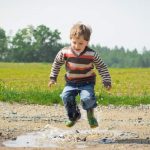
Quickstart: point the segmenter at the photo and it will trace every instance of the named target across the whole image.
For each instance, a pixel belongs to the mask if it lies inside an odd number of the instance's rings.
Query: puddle
[[[86,130],[79,130],[71,129],[73,130],[63,129],[57,128],[49,125],[45,128],[37,132],[34,132],[19,136],[14,140],[10,140],[3,142],[3,145],[7,147],[45,147],[58,148],[63,146],[67,143],[68,146],[68,142],[74,147],[82,149],[90,146],[95,145],[104,144],[115,143],[118,138],[123,140],[124,139],[129,138],[127,139],[134,138],[138,135],[134,133],[125,132],[113,130],[102,130],[98,129]]]

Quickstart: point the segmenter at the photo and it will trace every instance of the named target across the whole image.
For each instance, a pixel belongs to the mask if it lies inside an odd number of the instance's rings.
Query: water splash
[[[128,137],[129,138],[134,138],[132,137],[137,135],[135,134],[129,134],[127,131],[126,133],[121,131],[111,130],[102,130],[96,129],[90,130],[92,129],[86,130],[82,130],[70,129],[72,130],[57,128],[50,125],[46,125],[43,129],[37,132],[34,132],[19,136],[14,140],[10,140],[3,142],[4,146],[9,147],[46,147],[57,148],[63,145],[65,146],[66,143],[72,143],[73,146],[77,148],[85,148],[91,145],[100,144],[104,144],[115,143],[115,139],[118,138],[123,139]],[[90,136],[92,136],[92,137],[91,139]],[[96,137],[93,138],[93,136],[94,136]]]

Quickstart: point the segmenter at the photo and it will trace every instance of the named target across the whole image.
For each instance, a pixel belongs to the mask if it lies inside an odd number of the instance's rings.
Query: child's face
[[[83,36],[78,37],[80,38],[72,37],[71,40],[71,46],[74,50],[79,51],[83,51],[88,44],[88,41],[84,40]]]

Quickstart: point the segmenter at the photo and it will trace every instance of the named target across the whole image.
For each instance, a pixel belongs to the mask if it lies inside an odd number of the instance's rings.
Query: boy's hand
[[[105,87],[107,91],[108,89],[108,92],[111,88],[111,86],[106,86],[107,87]]]
[[[56,82],[52,80],[50,80],[48,84],[48,87],[51,87],[53,85],[51,84],[56,84]]]

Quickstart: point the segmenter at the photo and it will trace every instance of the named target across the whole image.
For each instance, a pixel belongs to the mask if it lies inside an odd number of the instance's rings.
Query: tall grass
[[[65,83],[64,76],[65,70],[63,66],[58,77],[57,84],[53,86],[49,89],[47,85],[49,80],[49,76],[51,65],[46,63],[0,63],[0,100],[7,102],[14,102],[25,103],[32,104],[30,103],[39,104],[50,105],[56,103],[62,104],[61,98],[59,96],[64,87]],[[107,105],[111,104],[116,105],[133,105],[146,104],[150,104],[150,82],[149,80],[150,68],[128,69],[116,69],[110,68],[110,72],[112,79],[112,89],[108,92],[103,88],[102,84],[101,79],[97,73],[97,80],[95,88],[97,99],[97,103],[103,105]]]

